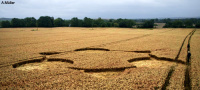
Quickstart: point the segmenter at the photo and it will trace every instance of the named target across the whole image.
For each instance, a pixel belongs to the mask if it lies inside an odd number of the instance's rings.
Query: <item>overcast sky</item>
[[[81,19],[85,17],[93,18],[97,18],[100,17],[106,19],[114,18],[112,19],[121,18],[133,19],[144,18],[163,18],[184,17],[200,17],[200,0],[11,0],[11,1],[15,2],[15,4],[0,4],[0,18],[4,17],[9,18],[17,18],[34,17],[38,19],[41,16],[52,16],[56,18],[60,17],[64,19],[70,19],[73,17],[77,17]],[[6,0],[6,1],[10,1],[10,0]]]

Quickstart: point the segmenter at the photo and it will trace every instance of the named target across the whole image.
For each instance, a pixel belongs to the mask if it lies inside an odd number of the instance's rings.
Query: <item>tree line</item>
[[[164,27],[165,28],[200,28],[200,19],[190,18],[192,19],[171,19],[167,18],[169,19],[164,19],[164,23],[166,23]]]
[[[5,28],[10,27],[70,27],[68,26],[73,27],[119,27],[130,28],[136,24],[135,21],[128,19],[121,19],[121,18],[116,20],[112,19],[107,20],[99,18],[97,19],[93,19],[86,17],[82,20],[83,19],[77,19],[79,18],[75,17],[70,20],[64,20],[61,18],[54,19],[54,17],[46,16],[42,16],[37,20],[33,17],[28,17],[23,19],[15,18],[14,18],[10,21],[2,21],[1,23],[1,27]]]
[[[54,17],[46,16],[41,16],[38,20],[33,17],[27,17],[23,19],[15,18],[14,18],[10,21],[2,21],[0,25],[4,28],[13,27],[116,27],[127,28],[131,28],[134,26],[138,28],[154,28],[155,24],[153,23],[166,23],[164,27],[165,28],[200,28],[200,19],[193,18],[193,19],[155,19],[148,19],[150,20],[144,19],[134,19],[136,20],[130,19],[120,19],[122,18],[116,19],[103,19],[99,18],[97,19],[93,19],[86,17],[83,19],[79,19],[76,17],[75,17],[70,20],[65,20],[61,18],[58,18],[54,19]],[[138,23],[139,22],[141,23]]]
[[[127,28],[131,28],[136,25],[136,22],[134,20],[128,19],[120,19],[122,18],[116,19],[103,19],[99,18],[97,19],[93,19],[86,17],[83,19],[79,19],[76,17],[75,17],[70,20],[64,20],[61,18],[54,19],[54,17],[46,16],[42,16],[37,20],[33,17],[27,17],[23,19],[15,18],[14,18],[10,21],[2,21],[1,23],[1,27],[5,28],[12,27],[116,27]],[[139,27],[143,28],[151,28],[153,27],[152,20],[148,20],[144,23],[145,24]],[[150,25],[152,26],[149,26]]]

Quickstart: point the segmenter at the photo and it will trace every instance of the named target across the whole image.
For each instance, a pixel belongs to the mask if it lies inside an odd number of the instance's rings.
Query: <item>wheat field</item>
[[[200,29],[183,29],[179,28],[175,29],[174,28],[162,29],[145,29],[123,28],[82,28],[61,27],[57,28],[0,28],[0,89],[160,89],[186,89],[188,88],[196,90],[200,89],[200,46]],[[187,59],[188,42],[190,45],[191,57],[189,63]]]

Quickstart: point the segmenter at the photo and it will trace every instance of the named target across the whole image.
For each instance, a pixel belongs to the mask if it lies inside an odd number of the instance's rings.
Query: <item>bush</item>
[[[200,28],[200,23],[198,23],[194,26],[197,28]]]
[[[2,21],[1,23],[1,27],[5,28],[10,27],[11,27],[10,22],[8,21]]]
[[[147,20],[147,22],[146,20],[142,26],[142,28],[154,28],[154,20]]]
[[[114,23],[114,27],[119,27],[119,24],[118,23]]]

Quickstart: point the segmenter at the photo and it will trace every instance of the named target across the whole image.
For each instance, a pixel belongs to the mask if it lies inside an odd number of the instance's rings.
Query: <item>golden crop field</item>
[[[158,90],[167,89],[188,89],[199,90],[200,88],[200,29],[176,29],[172,28],[164,29],[142,29],[120,28],[78,28],[65,27],[61,28],[37,28],[12,28],[0,28],[0,89],[135,89],[160,89]],[[187,60],[188,54],[188,47],[191,52],[191,58]],[[187,45],[190,44],[190,47]]]

